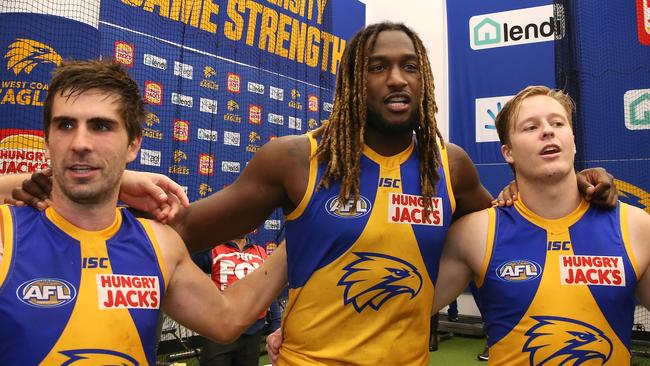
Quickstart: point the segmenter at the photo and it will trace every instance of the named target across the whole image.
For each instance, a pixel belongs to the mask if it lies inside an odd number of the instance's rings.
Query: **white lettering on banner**
[[[189,79],[193,79],[193,67],[194,66],[176,61],[174,63],[174,75],[179,76],[183,78]]]
[[[396,193],[391,191],[389,194],[388,217],[388,222],[392,223],[422,225],[431,226],[443,226],[444,214],[442,204],[442,199],[439,197],[431,197],[431,203],[430,212],[425,216],[424,198],[421,196]]]
[[[100,309],[158,309],[160,305],[160,285],[157,276],[141,276],[110,274],[96,274],[97,285],[98,303]]]
[[[561,285],[590,285],[613,286],[626,286],[624,266],[622,257],[575,255],[573,256],[559,256],[561,280]]]
[[[160,167],[161,165],[161,153],[160,151],[144,149],[140,149],[141,156],[140,160],[140,164],[142,165],[155,166]]]

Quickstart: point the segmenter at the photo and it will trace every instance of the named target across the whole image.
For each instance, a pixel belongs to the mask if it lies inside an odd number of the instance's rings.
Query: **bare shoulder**
[[[630,244],[636,258],[641,271],[644,271],[650,264],[650,215],[642,209],[634,206],[628,205],[628,227]]]
[[[172,273],[178,262],[185,256],[189,254],[182,239],[176,231],[169,226],[158,222],[154,220],[146,219],[151,228],[156,240],[159,245],[163,259],[171,276]]]
[[[469,240],[475,237],[480,236],[484,233],[487,234],[488,214],[488,209],[484,209],[476,212],[469,213],[461,217],[452,224],[449,231],[449,235],[455,238]]]

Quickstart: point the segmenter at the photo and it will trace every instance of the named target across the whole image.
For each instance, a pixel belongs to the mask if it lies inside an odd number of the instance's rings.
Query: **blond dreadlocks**
[[[336,86],[333,109],[329,119],[313,134],[322,139],[313,157],[320,163],[327,162],[327,167],[316,189],[327,188],[332,181],[341,180],[340,202],[346,202],[351,198],[358,202],[360,194],[360,159],[364,143],[364,134],[367,116],[366,97],[367,99],[366,78],[368,63],[368,54],[374,47],[378,34],[383,31],[396,30],[404,32],[412,41],[420,64],[420,83],[419,122],[415,131],[419,156],[420,187],[428,208],[430,204],[430,199],[435,193],[435,186],[440,178],[437,169],[441,163],[436,143],[436,137],[442,142],[442,136],[437,127],[435,115],[437,111],[434,94],[434,86],[430,63],[421,40],[414,32],[401,23],[382,22],[368,26],[355,35],[346,48],[341,61]]]

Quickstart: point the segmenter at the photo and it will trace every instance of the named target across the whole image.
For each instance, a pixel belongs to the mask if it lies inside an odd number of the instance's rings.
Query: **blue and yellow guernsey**
[[[296,210],[287,216],[287,249],[290,287],[289,300],[283,321],[284,339],[280,354],[279,365],[428,365],[428,334],[434,290],[443,242],[450,224],[455,205],[450,183],[446,149],[440,149],[443,165],[439,170],[441,178],[436,187],[436,197],[432,198],[432,209],[426,217],[420,187],[417,149],[412,145],[397,156],[383,157],[365,146],[361,160],[360,200],[355,203],[338,201],[340,183],[332,183],[328,189],[314,190],[325,169],[312,159],[307,190]],[[309,134],[312,155],[317,147],[317,141]]]
[[[628,205],[621,203],[612,211],[590,206],[585,200],[569,215],[561,219],[547,220],[533,213],[519,199],[512,208],[488,209],[489,229],[483,277],[479,278],[481,307],[487,326],[490,348],[490,365],[629,365],[631,336],[634,310],[634,293],[639,273],[628,239],[627,220]]]
[[[42,213],[29,207],[13,207],[1,205],[4,253],[0,268],[0,365],[138,365],[155,364],[156,325],[166,282],[165,271],[158,246],[147,220],[136,219],[127,210],[117,209],[115,223],[101,231],[86,231],[73,226],[50,207]]]

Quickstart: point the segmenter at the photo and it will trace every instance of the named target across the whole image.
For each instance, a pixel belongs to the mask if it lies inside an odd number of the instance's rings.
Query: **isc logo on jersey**
[[[96,278],[97,282],[98,302],[100,309],[158,309],[160,304],[160,286],[158,277],[154,276],[141,276],[110,274],[97,274]]]
[[[423,196],[405,194],[389,192],[388,223],[409,224],[432,226],[443,226],[444,215],[441,197],[436,197],[431,198],[431,206],[430,204],[428,215],[425,215],[425,204]],[[387,183],[386,178],[382,178],[383,182]]]
[[[337,195],[329,199],[326,203],[326,211],[332,216],[340,218],[356,218],[364,216],[370,212],[371,208],[371,203],[366,197],[360,196],[358,201],[355,202],[353,198],[342,204]]]
[[[624,265],[622,257],[604,256],[590,256],[577,255],[573,256],[559,256],[560,263],[561,285],[590,285],[613,286],[625,286],[626,283],[625,278]]]
[[[540,276],[542,272],[541,267],[539,264],[533,261],[525,260],[514,260],[502,264],[496,269],[496,274],[501,280],[512,282],[519,282],[532,280]]]
[[[68,282],[60,279],[42,278],[29,280],[19,286],[16,292],[17,297],[24,303],[36,307],[58,307],[72,302],[76,296],[76,290],[74,286]]]

